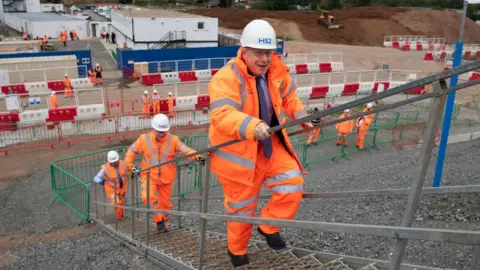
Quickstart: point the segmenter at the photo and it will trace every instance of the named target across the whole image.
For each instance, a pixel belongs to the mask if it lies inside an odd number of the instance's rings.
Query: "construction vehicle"
[[[330,11],[322,10],[318,20],[318,24],[327,27],[328,29],[343,28],[343,24],[338,24],[335,22],[335,18],[334,16],[330,14]]]

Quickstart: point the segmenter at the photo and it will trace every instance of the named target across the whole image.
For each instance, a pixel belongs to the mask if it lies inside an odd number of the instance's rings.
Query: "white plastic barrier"
[[[169,72],[165,73],[161,73],[162,81],[163,79],[164,83],[180,83],[181,79],[180,81],[179,74],[176,72]]]
[[[90,81],[89,78],[80,78],[78,79],[71,79],[72,86],[74,89],[87,88],[92,88],[93,86]]]
[[[296,71],[295,64],[287,64],[287,65],[289,69],[289,74],[293,74],[292,75],[296,74]]]
[[[20,117],[19,125],[28,125],[41,124],[46,123],[46,119],[48,118],[48,109],[42,109],[40,110],[28,110],[21,113],[19,113],[19,119]]]
[[[357,92],[358,95],[367,95],[371,94],[372,91],[374,87],[375,82],[361,82],[359,85],[359,90]]]
[[[196,70],[195,72],[197,80],[200,81],[210,80],[212,78],[211,71],[212,70]]]
[[[384,46],[387,47],[393,47],[393,42],[391,41],[384,41]]]
[[[91,105],[82,105],[77,107],[77,115],[75,118],[76,120],[93,119],[101,118],[105,113],[105,108],[103,104],[93,104]]]
[[[318,63],[309,63],[308,65],[307,63],[308,73],[318,73],[320,72],[320,68]]]
[[[312,86],[308,86],[310,87],[298,87],[296,91],[297,96],[301,99],[304,98],[309,98],[312,93]]]
[[[198,100],[198,96],[194,95],[196,96],[187,96],[177,97],[176,100],[175,110],[194,110]]]
[[[344,66],[343,62],[333,62],[331,63],[332,71],[333,72],[338,71],[342,71],[344,70]]]
[[[407,82],[399,81],[390,81],[389,88],[392,88],[397,87],[406,83]]]
[[[43,93],[48,92],[50,91],[46,82],[36,82],[32,83],[25,83],[26,92],[27,90],[29,93],[30,94]]]
[[[341,96],[342,93],[344,89],[344,84],[331,84],[333,85],[329,85],[329,89],[326,95],[328,97],[337,97]]]

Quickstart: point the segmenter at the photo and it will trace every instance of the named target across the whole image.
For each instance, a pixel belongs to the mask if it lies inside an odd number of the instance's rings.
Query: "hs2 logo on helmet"
[[[272,43],[272,39],[270,38],[259,38],[258,41],[258,43],[265,44],[270,44]]]

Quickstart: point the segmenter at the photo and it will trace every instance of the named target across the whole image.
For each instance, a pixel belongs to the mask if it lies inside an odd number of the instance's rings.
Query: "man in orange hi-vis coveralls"
[[[315,145],[317,145],[317,141],[319,136],[321,132],[320,128],[316,128],[310,136],[308,136],[307,142],[307,146],[310,146],[311,142],[312,143]],[[322,116],[321,118],[317,118],[312,120],[312,124],[314,127],[319,126],[324,119]],[[316,106],[313,111],[315,113],[317,113],[319,110]]]
[[[107,154],[107,158],[108,162],[101,166],[101,171],[94,177],[94,182],[98,184],[104,185],[105,191],[107,196],[113,205],[114,204],[121,206],[125,206],[125,199],[128,183],[128,172],[127,167],[124,161],[119,160],[119,154],[115,151],[109,151]],[[124,209],[114,207],[114,211],[116,212],[116,217],[118,220],[123,219],[124,215]]]
[[[365,139],[368,134],[370,126],[371,125],[373,120],[374,114],[370,114],[370,115],[363,116],[358,118],[356,122],[356,126],[357,136],[356,146],[360,149],[364,148]],[[372,103],[368,103],[366,108],[362,111],[365,112],[372,110]]]
[[[50,107],[51,109],[55,109],[59,107],[59,105],[56,95],[56,91],[52,91],[50,96],[49,99],[50,103]]]
[[[95,85],[95,71],[93,67],[90,67],[88,70],[88,74],[90,82],[94,85]]]
[[[74,96],[71,81],[68,76],[68,74],[65,74],[65,77],[63,81],[65,90],[64,93],[64,97],[70,97]]]
[[[151,98],[151,102],[153,110],[153,115],[159,114],[160,112],[160,96],[158,94],[157,90],[153,90],[153,94]]]
[[[175,113],[174,112],[174,99],[172,95],[172,92],[170,92],[169,91],[167,100],[168,110],[168,116],[170,117],[174,117]]]
[[[303,176],[304,170],[293,149],[285,129],[273,134],[268,133],[268,127],[286,123],[288,118],[295,119],[307,116],[307,112],[296,94],[297,87],[289,74],[289,70],[279,56],[272,54],[277,46],[275,30],[266,20],[253,20],[244,28],[241,39],[241,47],[237,53],[237,57],[231,60],[215,74],[209,84],[210,115],[209,139],[211,147],[236,139],[241,141],[235,144],[224,147],[211,153],[211,169],[223,186],[225,210],[231,215],[250,217],[255,216],[258,196],[262,185],[272,192],[270,200],[260,213],[261,218],[293,219],[300,204],[303,193]],[[253,227],[251,223],[227,222],[228,244],[228,253],[234,268],[248,263],[247,246]],[[257,231],[265,237],[268,245],[274,250],[284,249],[287,245],[280,235],[278,226],[260,225]],[[308,121],[303,127],[313,127]]]
[[[147,118],[150,116],[150,110],[151,100],[148,94],[148,92],[149,91],[145,90],[141,100],[142,106],[142,110],[141,117],[142,119]]]
[[[353,120],[348,120],[346,121],[340,122],[336,124],[336,128],[338,133],[337,145],[341,145],[343,140],[343,146],[348,146],[348,135],[352,132],[354,125],[354,124]],[[342,119],[346,117],[351,116],[350,111],[349,109],[345,109],[343,114],[340,115],[339,119]]]
[[[137,154],[142,155],[142,161],[141,166],[142,170],[161,163],[175,159],[178,155],[187,155],[195,153],[196,151],[183,144],[177,136],[168,132],[170,128],[169,119],[165,114],[158,114],[152,118],[151,123],[153,130],[148,133],[140,135],[138,139],[130,146],[125,157],[125,161],[129,169],[133,172],[137,170],[134,161]],[[155,167],[150,170],[150,206],[154,209],[160,209],[169,210],[173,208],[170,199],[172,192],[172,185],[175,179],[177,171],[175,162],[169,164]],[[169,216],[159,213],[153,216],[158,232],[167,232]],[[142,202],[147,206],[147,171],[140,173],[141,178]],[[199,160],[203,159],[202,155],[197,155],[189,158],[191,160]]]

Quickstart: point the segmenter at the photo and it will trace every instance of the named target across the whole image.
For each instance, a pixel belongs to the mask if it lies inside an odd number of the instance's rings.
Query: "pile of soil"
[[[372,7],[358,7],[335,10],[331,11],[338,23],[345,25],[343,29],[327,29],[317,24],[320,12],[276,11],[227,9],[220,8],[202,9],[192,9],[184,12],[188,13],[219,18],[220,26],[224,28],[239,30],[252,20],[264,18],[276,21],[272,24],[276,29],[279,35],[287,39],[338,44],[381,46],[385,35],[426,35],[432,37],[444,37],[451,41],[455,41],[458,37],[458,30],[460,23],[460,14],[452,11],[418,10],[406,8]],[[480,26],[469,19],[465,31],[465,41],[471,43],[480,43]],[[295,33],[295,23],[300,33]]]

